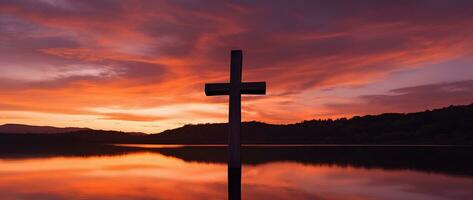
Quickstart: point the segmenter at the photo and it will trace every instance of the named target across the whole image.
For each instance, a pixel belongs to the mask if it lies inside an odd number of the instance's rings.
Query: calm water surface
[[[329,200],[346,199],[360,200],[365,199],[414,199],[418,200],[473,199],[473,175],[471,161],[461,161],[473,152],[470,147],[457,148],[453,147],[303,147],[292,146],[280,147],[244,147],[243,151],[244,163],[242,177],[242,199],[325,199]],[[0,154],[0,200],[18,199],[179,199],[227,199],[227,168],[225,163],[226,147],[216,146],[178,146],[110,147],[46,147],[37,149],[13,151],[13,147],[5,147]]]

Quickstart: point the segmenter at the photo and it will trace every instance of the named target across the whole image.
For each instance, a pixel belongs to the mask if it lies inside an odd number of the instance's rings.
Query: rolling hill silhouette
[[[50,134],[63,133],[77,131],[83,131],[92,130],[88,128],[83,128],[69,127],[61,128],[49,126],[36,126],[20,124],[5,124],[0,126],[0,133],[15,133],[22,134],[26,133],[35,134]]]
[[[242,128],[242,143],[247,144],[435,144],[458,145],[473,145],[473,108],[473,104],[461,106],[451,106],[444,108],[420,112],[404,114],[390,113],[378,115],[357,116],[350,119],[324,120],[313,120],[287,125],[276,125],[259,122],[244,122]],[[227,140],[226,124],[208,124],[186,125],[177,129],[167,130],[161,133],[148,135],[111,131],[91,130],[91,129],[55,134],[39,134],[35,133],[17,134],[0,131],[0,143],[8,144],[15,143],[133,143],[192,144],[226,144]]]

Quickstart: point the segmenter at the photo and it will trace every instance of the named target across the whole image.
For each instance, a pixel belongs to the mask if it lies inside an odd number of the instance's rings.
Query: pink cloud
[[[118,106],[124,108],[151,108],[188,102],[195,103],[222,103],[225,99],[208,99],[203,96],[202,84],[212,81],[224,81],[228,80],[229,50],[242,48],[244,52],[244,79],[250,81],[268,81],[268,96],[264,98],[248,98],[249,105],[245,107],[248,119],[284,123],[325,116],[351,115],[355,110],[340,109],[341,105],[325,107],[324,103],[308,102],[306,92],[333,88],[357,87],[372,84],[399,71],[422,67],[447,60],[471,58],[473,43],[472,3],[468,1],[444,2],[429,2],[427,7],[423,2],[394,3],[388,2],[341,3],[327,2],[252,2],[214,1],[206,3],[163,1],[111,1],[62,1],[3,1],[0,5],[0,56],[0,70],[16,72],[11,75],[0,76],[0,98],[32,111],[49,112],[75,112],[93,107]],[[442,103],[427,103],[423,106],[405,103],[389,102],[395,111],[404,111],[465,101],[454,97],[443,97]],[[99,74],[89,73],[87,66],[91,66]],[[214,119],[215,113],[201,116]],[[44,72],[54,78],[45,78]],[[288,108],[299,111],[289,113]],[[70,70],[81,65],[81,69]]]
[[[360,96],[352,103],[340,103],[328,104],[327,106],[335,112],[342,113],[349,113],[359,115],[370,114],[374,114],[386,112],[404,112],[421,111],[433,108],[445,107],[451,105],[463,105],[473,103],[473,80],[467,80],[463,81],[445,83],[422,85],[395,89],[386,94],[370,95],[364,95]]]

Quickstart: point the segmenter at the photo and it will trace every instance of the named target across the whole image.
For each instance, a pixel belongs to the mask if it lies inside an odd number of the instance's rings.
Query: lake
[[[275,145],[267,146],[250,145],[242,148],[243,169],[242,174],[242,199],[295,199],[358,200],[385,199],[389,200],[410,199],[420,200],[473,199],[473,163],[472,159],[473,147],[437,146],[338,146],[334,145],[322,146],[279,146]],[[195,199],[227,199],[227,179],[226,146],[203,145],[199,146],[173,145],[37,145],[5,145],[0,147],[0,200],[19,199]]]

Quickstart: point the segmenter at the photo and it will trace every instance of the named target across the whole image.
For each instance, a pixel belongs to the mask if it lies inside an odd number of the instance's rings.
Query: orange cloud
[[[375,5],[346,2],[341,4],[300,3],[296,2],[290,5],[274,2],[270,4],[262,3],[215,2],[211,5],[185,4],[171,1],[105,2],[65,2],[60,5],[40,2],[0,2],[0,39],[2,43],[0,65],[0,110],[49,114],[80,115],[101,119],[100,124],[90,123],[90,127],[104,127],[107,121],[127,121],[160,123],[160,127],[174,127],[186,122],[182,120],[215,122],[226,120],[226,116],[220,112],[209,112],[206,106],[195,109],[180,109],[174,106],[193,104],[222,106],[226,98],[205,98],[202,89],[205,82],[228,81],[229,49],[244,49],[244,66],[243,79],[249,81],[268,81],[268,96],[259,98],[244,98],[244,119],[281,123],[297,122],[303,119],[351,116],[354,112],[346,112],[327,105],[348,101],[356,101],[358,96],[370,95],[376,91],[365,91],[349,95],[339,93],[325,97],[325,90],[344,91],[348,88],[373,87],[382,80],[394,76],[397,72],[425,68],[445,61],[471,59],[473,43],[473,25],[471,13],[467,8],[472,6],[470,2],[458,2],[451,4],[433,1],[427,10],[421,3],[395,4],[385,2]],[[138,109],[152,110],[161,107],[172,107],[182,113],[160,119],[147,116],[161,116],[159,112],[143,116],[132,111]],[[91,112],[91,108],[103,108],[128,110],[132,113],[112,112],[113,116],[102,117],[101,113]],[[398,111],[417,109],[406,104],[398,106]],[[385,92],[398,87],[393,82],[390,88],[386,87]],[[0,122],[12,122],[16,119],[1,119]],[[55,125],[55,120],[46,121],[47,125]],[[134,131],[145,131],[140,124]],[[193,116],[194,120],[181,116]],[[459,101],[448,99],[452,103]]]
[[[131,121],[148,122],[157,121],[165,118],[162,117],[154,116],[134,115],[134,114],[121,113],[106,113],[101,115],[105,116],[99,119],[112,120],[116,120]]]

